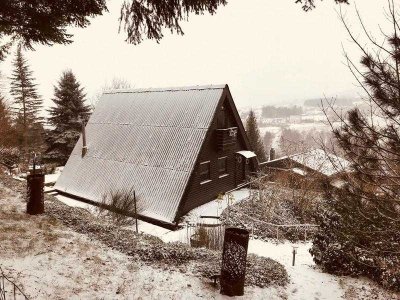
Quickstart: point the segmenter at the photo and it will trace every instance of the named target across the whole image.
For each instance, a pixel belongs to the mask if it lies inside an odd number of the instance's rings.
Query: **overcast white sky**
[[[137,88],[228,83],[237,106],[256,106],[264,104],[296,102],[300,104],[304,99],[328,96],[343,96],[356,95],[358,89],[354,86],[355,81],[343,63],[342,42],[348,47],[347,37],[335,11],[338,7],[333,0],[323,0],[313,12],[304,13],[299,5],[294,4],[295,0],[230,0],[227,6],[219,8],[217,15],[191,16],[188,23],[183,24],[184,36],[172,35],[167,32],[160,44],[146,40],[140,45],[131,45],[124,42],[125,32],[118,33],[118,20],[120,7],[122,0],[109,1],[109,13],[94,19],[88,28],[70,30],[74,35],[74,43],[66,46],[37,46],[35,51],[26,54],[37,81],[39,91],[45,100],[45,105],[51,104],[53,88],[63,70],[70,68],[84,87],[89,98],[107,81],[115,77],[127,78]],[[376,29],[378,24],[383,22],[383,8],[387,2],[378,0],[357,0],[357,5],[364,17],[365,24]],[[9,75],[11,71],[10,64],[12,54],[0,67],[5,75]],[[353,0],[352,5],[343,9],[351,16],[355,15]]]

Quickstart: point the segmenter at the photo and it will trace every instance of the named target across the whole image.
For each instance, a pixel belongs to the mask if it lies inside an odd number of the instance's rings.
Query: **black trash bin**
[[[229,296],[242,296],[244,293],[244,287],[246,267],[246,263],[249,237],[249,231],[238,228],[226,228],[225,233],[222,260],[220,283],[221,285],[221,294]]]
[[[27,213],[33,215],[40,214],[44,213],[44,174],[31,174],[27,176]]]

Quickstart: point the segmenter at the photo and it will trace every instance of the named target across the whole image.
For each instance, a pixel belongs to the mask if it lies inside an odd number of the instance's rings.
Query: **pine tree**
[[[86,95],[83,90],[72,71],[68,70],[63,73],[59,81],[57,86],[54,87],[54,97],[53,99],[55,106],[50,108],[48,111],[50,115],[48,119],[49,123],[55,127],[49,133],[46,140],[49,146],[45,155],[45,159],[50,162],[56,162],[60,164],[65,164],[75,145],[80,135],[82,126],[82,122],[88,119],[90,114],[90,107],[84,103]]]
[[[358,66],[347,57],[350,69],[354,74],[358,74],[357,78],[367,95],[366,102],[370,104],[369,111],[363,112],[358,109],[351,110],[346,116],[335,114],[342,122],[340,127],[332,125],[333,132],[342,150],[353,167],[341,176],[344,183],[339,189],[327,184],[325,189],[328,201],[325,211],[317,216],[320,228],[315,237],[311,251],[316,262],[329,272],[341,274],[361,274],[369,277],[389,288],[400,291],[400,144],[400,61],[399,12],[395,10],[394,1],[389,1],[388,18],[394,31],[384,36],[385,43],[376,43],[376,39],[369,37],[369,31],[363,26],[373,49],[368,48],[357,40],[342,17],[343,22],[350,36],[362,52],[361,67]]]
[[[0,147],[8,146],[13,143],[12,142],[12,126],[10,113],[9,109],[6,104],[6,101],[3,95],[0,94]]]
[[[26,59],[24,58],[21,45],[18,45],[16,55],[13,64],[14,69],[11,78],[11,94],[14,98],[13,109],[14,107],[14,117],[19,143],[19,147],[26,156],[33,150],[40,151],[40,148],[43,144],[43,128],[42,123],[43,119],[40,115],[40,111],[42,107],[43,99],[37,94],[36,87],[37,86],[34,82],[33,73],[30,69]]]
[[[256,153],[257,157],[260,162],[266,161],[266,156],[263,144],[260,135],[259,129],[257,123],[257,119],[253,110],[250,110],[249,114],[246,120],[246,131],[252,150]]]
[[[10,110],[8,106],[4,97],[0,93],[0,165],[7,167],[11,175],[12,168],[19,162],[20,158],[20,153],[16,147],[15,132],[12,123]]]

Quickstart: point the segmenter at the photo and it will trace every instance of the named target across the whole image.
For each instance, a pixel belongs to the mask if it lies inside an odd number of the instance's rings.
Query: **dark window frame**
[[[218,157],[218,170],[219,178],[226,177],[228,174],[229,176],[228,167],[228,156]],[[223,161],[224,163],[224,167],[223,165],[222,169],[220,163]]]
[[[199,163],[199,172],[200,182],[201,184],[206,183],[211,181],[211,161],[204,161]],[[202,166],[207,166],[205,170],[202,170]]]

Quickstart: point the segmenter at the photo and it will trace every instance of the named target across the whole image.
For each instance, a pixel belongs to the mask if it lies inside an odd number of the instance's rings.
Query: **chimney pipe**
[[[275,149],[271,147],[270,151],[270,155],[269,159],[272,160],[276,159],[275,158]]]
[[[82,121],[82,144],[83,142],[82,149],[82,156],[83,158],[86,154],[88,149],[87,147],[86,140],[85,123],[83,119]]]

